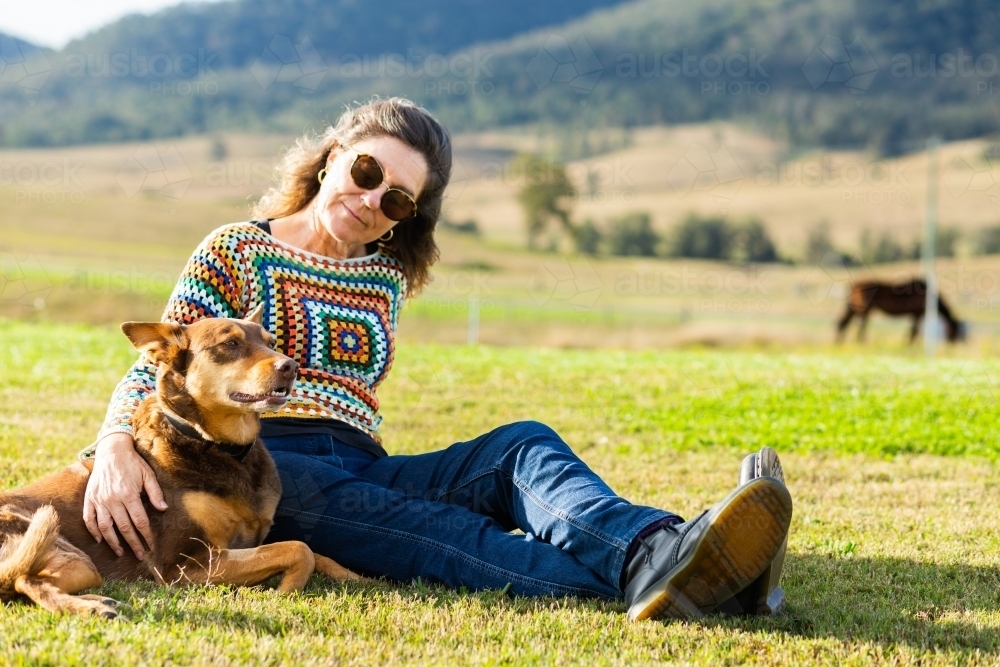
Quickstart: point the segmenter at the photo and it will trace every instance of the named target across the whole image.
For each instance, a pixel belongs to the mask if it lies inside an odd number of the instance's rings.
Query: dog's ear
[[[122,332],[126,335],[137,350],[147,353],[151,360],[156,364],[173,362],[179,353],[186,350],[188,346],[187,337],[182,326],[174,322],[126,322],[121,325]]]
[[[259,303],[255,309],[244,318],[245,321],[249,321],[259,325],[263,324],[262,323],[262,317],[264,305],[263,303]]]

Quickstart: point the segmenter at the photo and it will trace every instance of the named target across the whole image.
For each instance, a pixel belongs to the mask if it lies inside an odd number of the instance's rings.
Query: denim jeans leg
[[[674,515],[659,509],[632,504],[614,493],[603,480],[588,467],[552,429],[542,423],[527,421],[502,426],[469,442],[458,443],[444,450],[412,456],[391,456],[377,460],[359,474],[376,484],[395,489],[408,496],[458,505],[491,518],[505,530],[519,529],[540,541],[554,545],[594,570],[606,584],[617,589],[629,545],[641,530],[652,523]]]
[[[471,590],[496,589],[510,584],[511,593],[527,596],[547,595],[616,598],[621,594],[571,554],[530,536],[510,534],[493,519],[460,506],[412,497],[373,483],[319,457],[286,451],[272,451],[284,491],[267,541],[302,540],[314,550],[359,573],[408,582],[418,577],[457,588],[464,586]]]

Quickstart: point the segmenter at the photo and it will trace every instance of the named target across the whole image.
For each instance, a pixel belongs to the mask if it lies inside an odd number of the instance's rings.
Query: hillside
[[[391,0],[378,3],[378,11],[372,11],[372,4],[348,0],[234,0],[209,4],[185,3],[150,16],[131,15],[66,46],[66,53],[118,53],[137,47],[149,54],[161,53],[172,54],[197,53],[200,48],[215,55],[213,66],[219,69],[250,68],[277,35],[297,45],[308,39],[317,56],[328,62],[347,55],[372,56],[389,53],[449,54],[474,43],[502,40],[538,27],[562,24],[598,8],[619,4],[624,0],[550,0],[546,2],[512,0],[502,3],[484,3],[473,0],[429,0],[419,3]]]
[[[567,24],[556,36],[566,42],[579,79],[569,80],[534,66],[549,54],[556,54],[560,43],[545,29],[495,46],[494,94],[465,100],[454,96],[433,96],[426,101],[444,116],[482,127],[546,121],[590,126],[630,126],[750,117],[778,138],[797,144],[848,147],[872,146],[889,155],[920,149],[928,135],[951,139],[979,136],[1000,129],[1000,109],[995,102],[1000,90],[1000,17],[993,6],[978,0],[949,0],[915,5],[904,0],[882,2],[814,0],[711,0],[697,4],[675,0],[638,0]]]
[[[710,0],[700,3],[665,0],[540,3],[517,2],[483,9],[465,0],[439,0],[413,9],[400,1],[375,14],[352,2],[320,3],[309,0],[241,0],[217,5],[186,5],[149,17],[129,17],[51,55],[48,81],[35,91],[16,77],[4,76],[0,88],[0,146],[30,146],[167,137],[237,129],[293,132],[329,119],[343,103],[377,94],[406,94],[436,112],[454,132],[530,124],[559,126],[569,135],[589,127],[626,127],[723,119],[748,119],[776,138],[797,145],[876,148],[885,155],[918,149],[929,135],[956,140],[1000,131],[1000,16],[983,0],[945,0],[913,6],[903,0],[869,3],[862,0]]]
[[[506,162],[517,150],[548,151],[557,139],[500,131],[456,136],[456,177],[446,194],[445,215],[454,222],[476,219],[479,235],[440,232],[441,260],[426,291],[409,305],[400,336],[409,341],[465,342],[469,307],[478,301],[479,341],[498,344],[650,348],[689,343],[728,345],[752,341],[778,345],[822,344],[831,340],[848,281],[871,277],[896,280],[920,272],[916,261],[868,266],[816,266],[804,258],[807,232],[828,221],[835,248],[856,253],[863,230],[907,244],[919,239],[928,174],[926,153],[886,159],[855,151],[789,152],[789,147],[730,123],[634,129],[621,146],[599,156],[572,161],[567,169],[580,194],[571,208],[574,222],[590,218],[606,229],[609,218],[633,211],[648,211],[658,232],[667,233],[690,211],[741,219],[759,216],[783,254],[799,264],[742,265],[703,260],[564,255],[526,251],[524,219],[515,194],[525,177]],[[273,165],[293,136],[233,134],[165,141],[3,151],[3,164],[22,166],[0,186],[0,317],[109,323],[158,317],[186,258],[208,231],[227,222],[247,219],[249,206],[266,188]],[[940,227],[958,231],[965,243],[1000,221],[996,195],[1000,164],[990,170],[979,159],[992,145],[979,141],[948,143],[941,148]],[[997,294],[996,255],[975,256],[963,242],[958,257],[938,261],[941,288],[958,316],[970,323],[972,351],[994,355],[1000,330],[1000,299]],[[682,165],[700,148],[732,159],[720,178],[739,188],[718,191],[710,180],[686,180]],[[877,316],[868,331],[872,340],[893,346],[901,344],[908,322]],[[624,138],[590,135],[593,146],[607,146]],[[871,174],[871,181],[856,183],[857,174]]]

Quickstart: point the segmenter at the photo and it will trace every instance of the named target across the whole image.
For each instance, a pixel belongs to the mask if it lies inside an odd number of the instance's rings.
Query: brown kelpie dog
[[[252,585],[282,574],[278,590],[286,592],[302,589],[314,569],[337,580],[361,578],[330,559],[313,553],[302,541],[263,545],[280,497],[280,483],[274,462],[258,438],[260,412],[284,405],[295,381],[298,363],[270,348],[272,338],[260,325],[260,308],[247,320],[205,319],[185,327],[175,323],[124,323],[121,329],[134,345],[158,365],[156,394],[143,401],[132,419],[136,450],[154,470],[169,508],[161,513],[143,499],[154,536],[153,547],[140,562],[129,549],[119,558],[105,542],[96,543],[83,522],[83,499],[93,461],[80,462],[26,487],[0,494],[0,599],[22,594],[48,610],[116,617],[116,601],[100,596],[74,594],[101,584],[103,578],[128,580],[151,579],[164,584],[209,583]]]

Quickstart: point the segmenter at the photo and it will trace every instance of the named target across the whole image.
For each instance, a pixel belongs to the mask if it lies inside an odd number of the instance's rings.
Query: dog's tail
[[[7,540],[0,549],[0,591],[13,591],[15,581],[19,576],[36,574],[42,566],[44,557],[56,540],[59,530],[59,518],[54,508],[50,505],[45,505],[37,510],[31,519],[27,529],[22,536],[7,536]],[[1,507],[0,513],[5,513]]]

